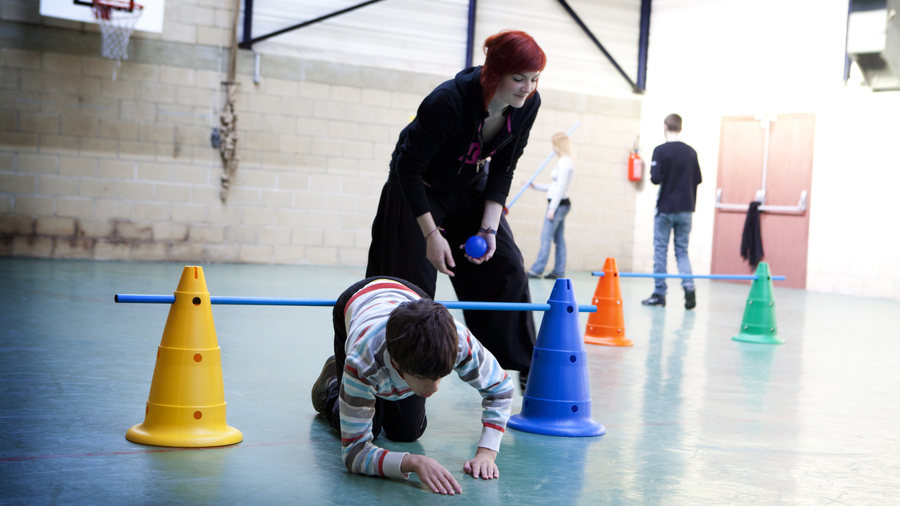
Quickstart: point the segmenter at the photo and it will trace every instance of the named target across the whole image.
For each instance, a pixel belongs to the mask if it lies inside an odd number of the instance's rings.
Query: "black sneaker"
[[[685,309],[691,309],[695,308],[696,304],[696,295],[695,290],[691,290],[685,289]]]
[[[530,269],[527,269],[526,272],[528,278],[541,279],[542,277],[541,275],[534,272]]]
[[[557,279],[562,278],[564,277],[564,273],[563,275],[558,275],[551,273],[545,276],[544,275],[545,279]]]
[[[651,306],[659,305],[665,307],[666,303],[665,295],[653,293],[648,299],[641,301],[642,305]]]
[[[520,371],[519,378],[519,382],[521,390],[522,395],[524,395],[527,385],[528,373],[529,375],[528,371]]]
[[[337,376],[335,367],[336,357],[332,356],[327,359],[317,380],[313,386],[311,392],[311,397],[313,406],[316,412],[320,414],[324,412],[327,399],[327,392],[330,385],[337,380]]]

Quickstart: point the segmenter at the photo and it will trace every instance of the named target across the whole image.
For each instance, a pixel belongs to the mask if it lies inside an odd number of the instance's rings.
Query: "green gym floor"
[[[507,430],[498,459],[500,480],[474,481],[460,471],[474,453],[480,430],[478,393],[451,375],[428,405],[428,430],[417,443],[376,442],[390,449],[424,453],[453,471],[463,488],[463,495],[442,497],[426,492],[415,476],[404,482],[347,474],[341,461],[339,437],[313,411],[308,392],[332,346],[330,308],[215,306],[213,312],[222,356],[228,424],[243,431],[244,442],[225,448],[181,449],[142,446],[125,440],[126,429],[141,422],[169,306],[113,304],[114,293],[173,294],[183,268],[181,264],[162,264],[0,259],[0,504],[543,504],[899,504],[900,492],[900,303],[775,288],[781,346],[732,342],[741,320],[749,285],[698,280],[698,308],[683,310],[679,285],[671,280],[669,307],[641,307],[640,300],[652,292],[652,280],[622,279],[627,337],[635,342],[629,349],[587,345],[594,419],[608,427],[605,437],[561,438]],[[205,265],[204,270],[211,295],[333,298],[363,275],[363,268],[296,266]],[[598,279],[585,272],[572,275],[578,302],[589,304]],[[553,284],[550,280],[531,280],[533,301],[545,302]],[[449,281],[440,279],[437,300],[455,299]],[[517,393],[513,413],[520,412],[522,396]]]

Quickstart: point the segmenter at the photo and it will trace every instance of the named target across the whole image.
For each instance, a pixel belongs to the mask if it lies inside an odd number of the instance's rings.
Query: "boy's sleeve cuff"
[[[403,473],[401,470],[401,463],[404,456],[408,454],[408,452],[386,452],[382,464],[382,470],[385,477],[397,479],[408,479],[410,473]]]
[[[499,453],[500,444],[503,436],[503,432],[490,427],[484,426],[478,446],[494,451]]]

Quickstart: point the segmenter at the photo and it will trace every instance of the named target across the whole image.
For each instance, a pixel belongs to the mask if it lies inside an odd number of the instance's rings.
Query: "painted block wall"
[[[209,9],[213,19],[230,19],[231,11],[202,3],[167,1],[166,27],[161,35],[135,37],[130,57],[112,81],[113,63],[99,57],[99,36],[92,27],[26,16],[0,19],[0,255],[11,256],[153,261],[291,263],[364,266],[372,219],[397,135],[423,98],[444,76],[263,54],[260,83],[253,83],[253,56],[242,50],[237,71],[241,87],[238,99],[241,163],[226,203],[219,201],[221,162],[209,139],[212,127],[218,125],[227,52],[223,47],[226,28],[201,38],[201,24],[185,25],[190,9]],[[628,150],[639,128],[641,100],[541,88],[544,103],[510,193],[514,193],[550,151],[549,136],[582,122],[574,140],[578,158],[572,197],[575,207],[568,223],[570,270],[594,270],[608,256],[631,258],[634,195],[623,179]],[[534,261],[546,201],[539,192],[527,192],[509,217],[527,263]],[[180,15],[169,24],[168,6]],[[538,181],[549,181],[549,167]]]

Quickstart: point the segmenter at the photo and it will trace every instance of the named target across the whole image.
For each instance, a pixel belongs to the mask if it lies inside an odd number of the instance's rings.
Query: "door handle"
[[[777,213],[778,214],[803,214],[807,209],[807,202],[808,194],[806,190],[802,190],[800,199],[797,206],[786,206],[760,205],[758,209],[761,211]],[[750,205],[738,204],[729,204],[721,202],[722,194],[722,189],[718,188],[716,191],[715,208],[725,211],[733,211],[746,212]]]

